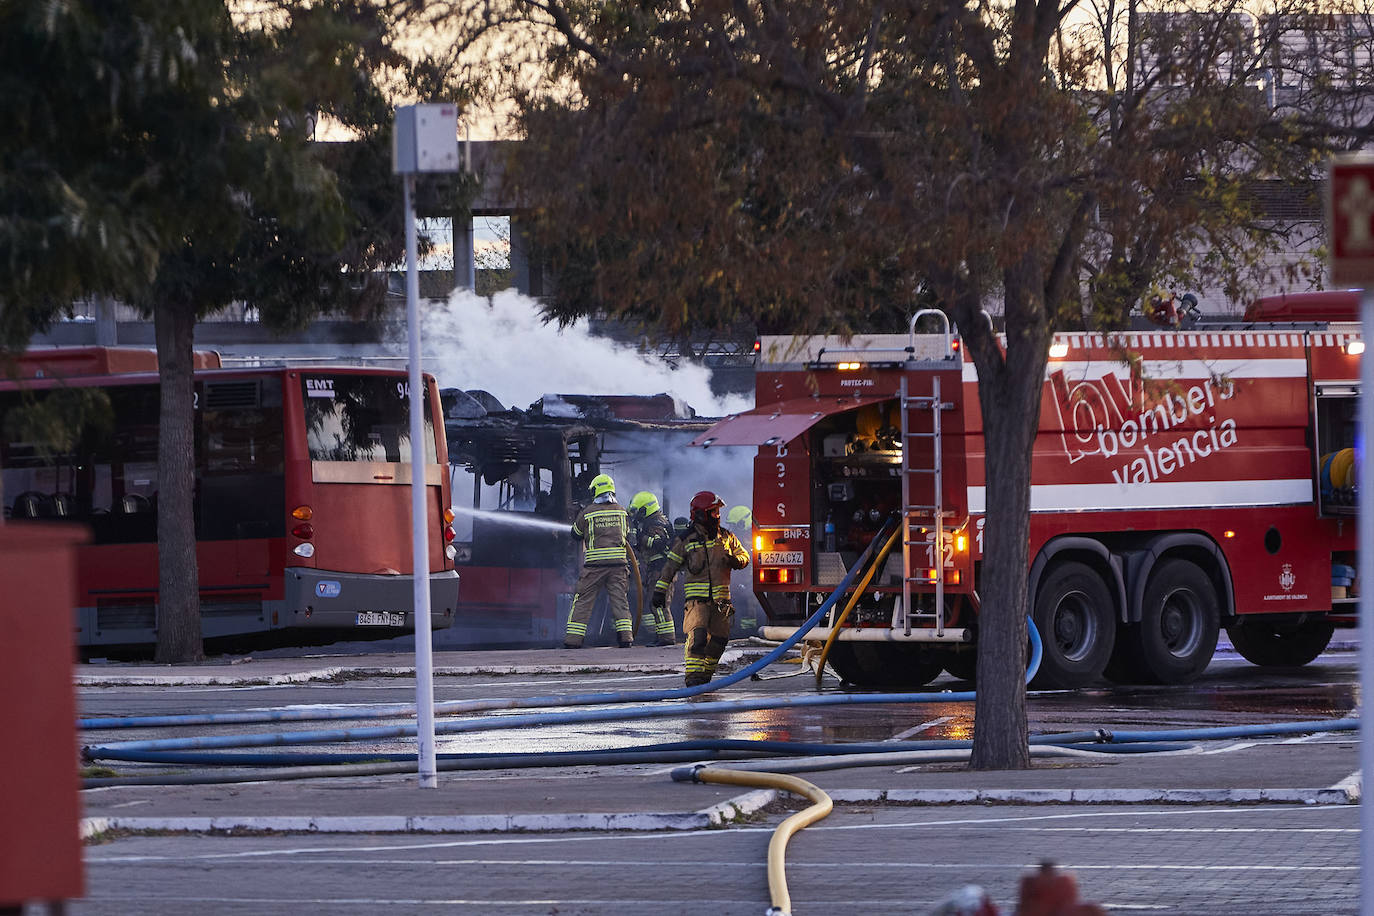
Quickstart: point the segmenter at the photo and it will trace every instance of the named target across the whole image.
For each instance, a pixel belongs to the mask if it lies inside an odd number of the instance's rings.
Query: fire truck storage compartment
[[[901,454],[899,408],[896,399],[837,413],[820,421],[811,432],[817,475],[812,494],[813,543],[816,551],[816,586],[838,585],[844,574],[877,533],[885,519],[901,508]],[[900,552],[893,552],[874,586],[900,586],[902,573]]]
[[[1313,436],[1316,447],[1312,450],[1317,463],[1315,469],[1320,514],[1324,516],[1344,516],[1356,514],[1358,507],[1356,480],[1355,444],[1358,415],[1358,385],[1343,384],[1316,385]]]

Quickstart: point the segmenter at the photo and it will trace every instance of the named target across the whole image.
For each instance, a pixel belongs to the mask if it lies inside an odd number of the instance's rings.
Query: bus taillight
[[[443,518],[446,525],[451,525],[456,516],[452,508],[446,508],[443,513]]]
[[[456,533],[454,529],[451,525],[445,525],[443,532],[443,538],[446,543],[453,541],[456,537]]]
[[[307,521],[313,518],[313,511],[310,506],[301,505],[292,510],[291,515],[294,519],[301,521]]]
[[[293,536],[306,540],[313,538],[314,531],[312,525],[308,523],[303,523],[293,527],[291,531]]]

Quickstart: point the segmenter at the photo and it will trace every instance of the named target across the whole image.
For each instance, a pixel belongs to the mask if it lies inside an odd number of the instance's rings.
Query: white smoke
[[[545,323],[538,302],[511,289],[497,294],[490,300],[458,288],[443,305],[430,305],[422,318],[422,340],[425,368],[434,374],[441,387],[486,390],[508,407],[526,408],[547,393],[602,395],[651,395],[667,392],[694,408],[700,417],[720,416],[752,408],[752,399],[739,395],[715,396],[710,389],[710,370],[692,363],[674,367],[610,339],[592,336],[583,320],[560,330],[556,323]]]
[[[626,504],[638,490],[649,490],[658,498],[665,513],[671,518],[688,515],[688,503],[692,495],[703,490],[715,492],[728,506],[752,505],[755,448],[726,446],[708,449],[688,446],[693,433],[619,434],[613,432],[606,435],[601,469],[612,476],[621,502]]]

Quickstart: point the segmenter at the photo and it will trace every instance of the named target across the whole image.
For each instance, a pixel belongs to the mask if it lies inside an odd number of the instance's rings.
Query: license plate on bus
[[[386,626],[399,627],[405,625],[405,612],[359,612],[357,616],[357,626]]]
[[[804,551],[761,551],[759,555],[759,564],[774,566],[801,566],[804,561]]]

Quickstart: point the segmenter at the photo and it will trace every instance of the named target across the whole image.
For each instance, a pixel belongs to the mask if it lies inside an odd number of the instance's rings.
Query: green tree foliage
[[[396,23],[385,7],[358,0],[267,3],[232,9],[221,0],[122,0],[52,3],[36,0],[0,0],[0,83],[11,129],[0,136],[0,338],[17,346],[81,295],[108,294],[138,306],[154,319],[162,385],[158,483],[159,660],[188,661],[202,657],[193,515],[192,331],[196,320],[234,301],[250,304],[275,328],[297,327],[319,312],[367,313],[381,305],[385,287],[378,270],[400,259],[403,245],[400,197],[389,169],[392,108],[382,87],[436,89],[441,71],[423,61],[415,65],[391,49]],[[352,134],[350,143],[316,144],[312,131],[321,118]]]
[[[890,319],[928,295],[954,318],[977,368],[986,437],[987,525],[981,593],[979,682],[974,767],[1028,767],[1023,676],[1026,632],[1030,457],[1050,336],[1055,327],[1117,326],[1150,289],[1186,282],[1240,291],[1267,250],[1289,242],[1285,225],[1264,215],[1252,190],[1258,183],[1310,181],[1320,156],[1349,132],[1351,72],[1312,75],[1281,100],[1270,94],[1289,31],[1311,28],[1315,5],[1281,2],[1254,19],[1227,2],[1143,7],[1111,0],[1088,7],[1071,0],[982,5],[935,0],[827,0],[813,3],[524,0],[473,1],[444,7],[472,36],[506,28],[504,45],[542,63],[542,81],[529,82],[530,66],[505,60],[524,142],[509,163],[508,183],[530,210],[533,236],[562,275],[551,313],[564,321],[594,310],[656,327],[662,335],[753,318],[762,328],[803,333],[902,327]],[[984,310],[994,313],[1006,337],[996,338]]]

